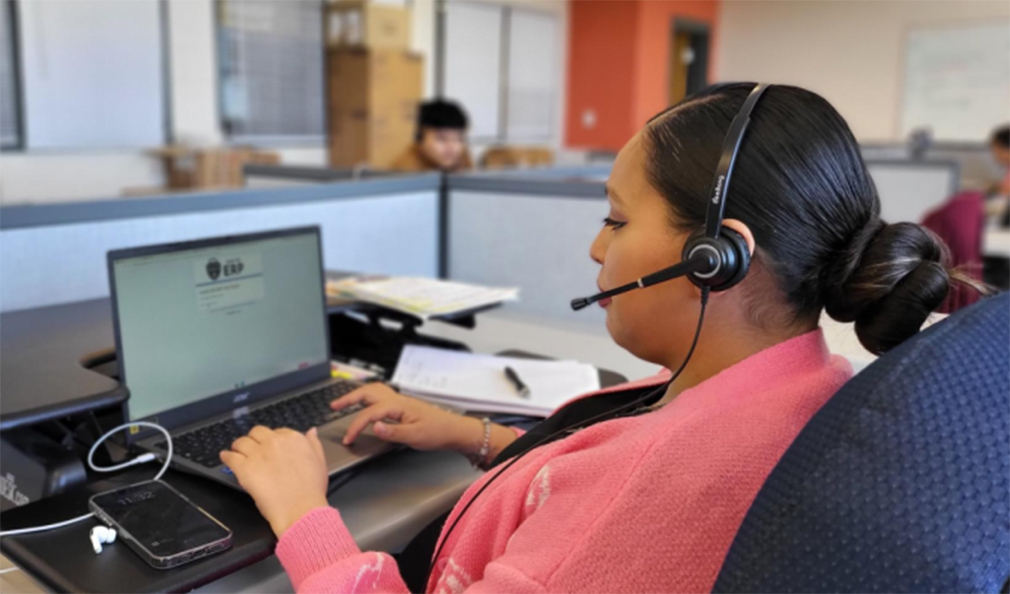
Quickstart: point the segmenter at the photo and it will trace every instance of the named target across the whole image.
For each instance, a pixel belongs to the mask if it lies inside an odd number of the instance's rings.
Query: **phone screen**
[[[99,508],[120,527],[128,533],[141,545],[158,557],[168,557],[225,539],[230,536],[230,531],[217,522],[199,508],[184,498],[173,489],[160,481],[150,481],[97,495],[91,499],[93,505]]]

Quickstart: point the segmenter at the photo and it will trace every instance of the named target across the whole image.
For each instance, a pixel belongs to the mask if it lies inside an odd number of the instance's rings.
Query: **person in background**
[[[468,125],[467,115],[456,102],[439,99],[422,103],[419,107],[417,130],[414,144],[395,160],[391,168],[398,171],[414,172],[436,170],[446,172],[452,172],[473,168],[467,145],[466,136]]]
[[[989,197],[986,206],[986,212],[991,221],[1004,227],[1010,227],[1010,125],[1006,125],[994,130],[990,140],[990,147],[994,160],[1005,171],[1002,180],[991,187],[987,193]]]

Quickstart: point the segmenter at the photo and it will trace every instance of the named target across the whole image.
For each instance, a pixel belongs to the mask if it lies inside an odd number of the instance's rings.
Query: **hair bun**
[[[882,354],[918,332],[928,315],[939,307],[947,296],[951,280],[947,267],[949,256],[945,245],[931,232],[917,224],[905,222],[888,225],[878,220],[878,224],[868,226],[851,242],[850,251],[829,274],[825,298],[826,311],[832,318],[844,322],[854,321],[857,336],[865,348],[875,354]]]

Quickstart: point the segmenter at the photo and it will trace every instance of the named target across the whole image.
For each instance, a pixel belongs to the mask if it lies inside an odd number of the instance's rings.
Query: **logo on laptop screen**
[[[224,265],[223,270],[225,277],[235,276],[240,275],[245,268],[245,266],[240,257],[235,257],[227,260]]]
[[[198,307],[209,312],[228,310],[235,314],[235,307],[251,305],[263,299],[265,288],[263,261],[262,255],[256,251],[236,254],[218,253],[213,255],[205,254],[191,260]]]
[[[206,266],[206,270],[208,277],[212,280],[216,280],[220,276],[221,270],[221,266],[219,262],[216,258],[211,258],[208,262]]]
[[[216,281],[222,274],[226,278],[240,275],[246,267],[241,258],[237,257],[233,257],[226,260],[223,265],[215,258],[211,258],[207,263],[205,268],[207,275],[212,281]]]

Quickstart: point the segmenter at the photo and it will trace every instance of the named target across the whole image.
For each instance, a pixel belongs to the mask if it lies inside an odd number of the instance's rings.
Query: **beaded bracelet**
[[[490,452],[491,420],[487,417],[481,418],[484,428],[484,434],[482,443],[476,454],[469,456],[470,462],[475,469],[486,469],[487,457]]]

